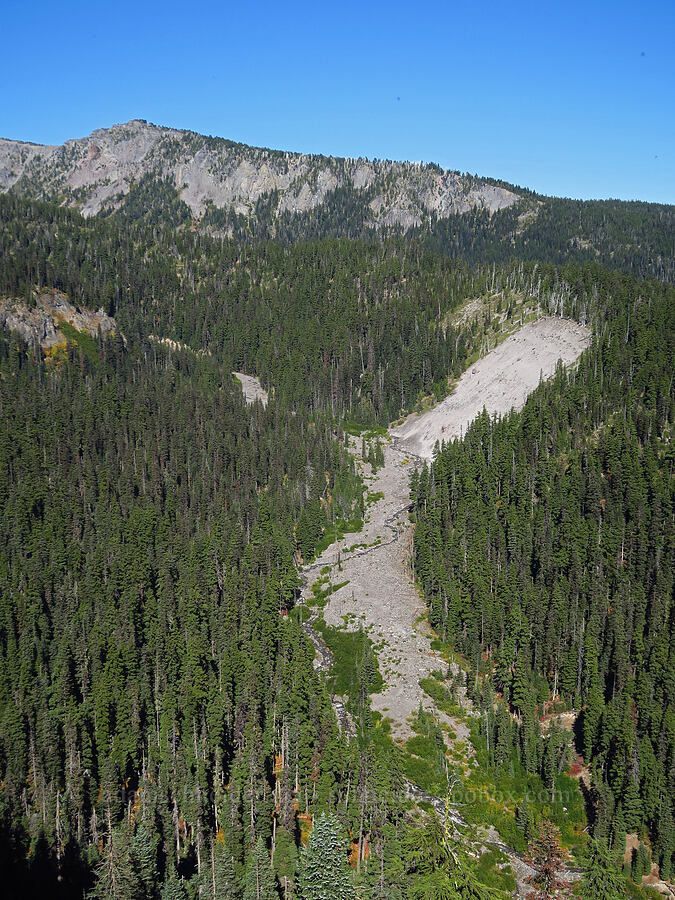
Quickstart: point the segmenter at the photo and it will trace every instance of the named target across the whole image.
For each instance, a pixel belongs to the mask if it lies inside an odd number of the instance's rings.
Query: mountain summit
[[[50,146],[0,139],[0,190],[40,199],[59,199],[80,209],[85,216],[122,208],[140,183],[159,182],[176,190],[195,218],[201,218],[209,209],[222,210],[247,219],[257,219],[262,208],[268,221],[284,215],[305,214],[332,205],[349,205],[366,227],[394,227],[402,230],[476,209],[492,212],[512,206],[520,200],[518,194],[482,179],[445,170],[433,164],[340,158],[275,151],[151,124],[141,119],[95,131],[88,137],[66,141],[62,146]]]

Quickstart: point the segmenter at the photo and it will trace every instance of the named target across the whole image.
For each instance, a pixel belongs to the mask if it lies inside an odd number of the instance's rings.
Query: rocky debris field
[[[402,448],[426,459],[431,459],[436,442],[448,441],[463,435],[474,418],[485,408],[489,414],[505,415],[512,409],[519,409],[541,380],[549,377],[554,373],[559,359],[566,366],[574,363],[590,343],[590,329],[567,319],[546,317],[525,325],[490,352],[476,362],[462,375],[451,394],[434,408],[420,415],[414,414],[391,432]]]
[[[421,702],[427,707],[432,704],[419,685],[419,679],[448,666],[439,653],[431,649],[431,632],[425,617],[425,607],[412,581],[409,562],[413,529],[408,520],[409,488],[409,473],[414,463],[399,449],[389,445],[384,448],[385,464],[370,481],[369,488],[372,493],[382,492],[383,497],[370,506],[363,531],[357,536],[349,534],[342,540],[329,546],[312,567],[303,594],[306,599],[311,599],[313,586],[327,565],[331,567],[330,577],[333,583],[349,582],[332,594],[324,610],[326,624],[355,630],[362,626],[368,633],[375,647],[385,684],[384,690],[372,696],[372,707],[391,719],[394,738],[405,739],[411,735],[409,721]],[[347,550],[357,542],[367,546],[351,551]]]
[[[261,385],[260,381],[257,377],[238,372],[232,372],[233,376],[240,382],[246,403],[251,404],[258,400],[266,407],[268,400],[268,393]]]
[[[402,426],[391,430],[393,440],[384,447],[385,464],[368,481],[370,495],[376,499],[369,507],[363,530],[358,536],[351,534],[333,544],[305,571],[304,600],[312,600],[312,588],[329,566],[331,583],[344,585],[330,595],[323,614],[327,624],[352,630],[363,627],[371,636],[385,683],[385,690],[372,696],[372,707],[391,719],[394,738],[404,740],[411,735],[410,720],[420,705],[433,708],[433,703],[420,686],[418,681],[436,670],[447,670],[447,662],[430,646],[433,636],[426,619],[426,608],[414,584],[411,565],[412,529],[408,515],[410,470],[424,458],[430,458],[435,442],[461,436],[470,422],[485,408],[491,416],[521,408],[532,389],[544,378],[553,373],[560,358],[566,366],[573,363],[590,342],[590,330],[567,319],[544,318],[525,326],[472,366],[460,379],[453,394],[430,411],[409,418]],[[467,740],[468,734],[465,724],[436,710],[440,720],[451,726],[457,740]],[[371,476],[370,467],[359,459],[364,475]]]

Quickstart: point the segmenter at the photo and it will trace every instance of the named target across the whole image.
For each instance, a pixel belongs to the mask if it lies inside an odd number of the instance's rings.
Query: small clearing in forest
[[[259,378],[239,372],[232,372],[235,379],[240,382],[245,400],[247,404],[251,404],[258,400],[262,402],[263,406],[266,406],[268,401],[268,393],[261,385]]]

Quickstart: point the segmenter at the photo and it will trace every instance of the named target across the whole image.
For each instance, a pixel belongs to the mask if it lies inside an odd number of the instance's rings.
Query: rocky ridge
[[[70,140],[59,146],[45,146],[0,138],[0,191],[44,199],[58,199],[80,209],[85,216],[121,207],[132,186],[147,176],[170,182],[198,220],[211,206],[254,218],[257,203],[270,205],[275,216],[306,213],[322,205],[338,188],[350,191],[362,207],[364,222],[373,227],[396,227],[407,229],[435,218],[441,219],[478,208],[494,213],[519,201],[518,194],[475,177],[444,170],[432,164],[327,157],[269,150],[154,125],[139,119],[95,131],[88,137]]]

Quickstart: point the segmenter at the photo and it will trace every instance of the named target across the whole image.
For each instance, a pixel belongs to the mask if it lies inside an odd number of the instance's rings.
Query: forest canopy
[[[298,604],[302,565],[347,522],[363,522],[369,498],[344,433],[379,435],[403,414],[441,397],[496,334],[491,322],[456,315],[468,300],[489,297],[515,329],[523,310],[567,316],[592,327],[593,342],[576,367],[539,386],[521,411],[499,420],[480,415],[464,439],[445,446],[411,478],[415,571],[439,639],[463,659],[478,726],[472,736],[477,762],[490,779],[531,780],[545,792],[566,774],[569,747],[564,735],[542,733],[539,716],[552,702],[579,713],[574,745],[590,772],[586,811],[593,838],[588,865],[615,868],[628,831],[637,833],[665,879],[672,873],[675,740],[673,630],[673,315],[671,208],[625,209],[552,200],[522,232],[512,211],[452,218],[412,236],[374,234],[350,224],[349,197],[334,197],[335,227],[289,219],[274,232],[214,234],[220,218],[212,209],[198,228],[167,184],[139,183],[121,212],[88,218],[57,204],[0,195],[0,296],[32,304],[41,289],[63,291],[73,304],[115,316],[116,333],[79,339],[69,329],[62,352],[49,354],[5,329],[0,336],[0,859],[16,894],[141,898],[324,896],[326,878],[336,897],[501,897],[514,886],[493,860],[479,860],[410,795],[409,773],[424,767],[393,740],[367,701],[382,677],[368,635],[358,634],[330,683],[315,671],[304,606]],[[442,729],[419,710],[417,745],[429,751],[429,783],[449,783]],[[554,833],[521,801],[507,824],[519,852]],[[257,373],[270,396],[269,405],[246,405],[231,372]],[[346,669],[345,700],[359,728],[350,741],[336,717],[331,689]],[[569,243],[580,214],[596,235],[596,252]],[[362,439],[373,468],[381,464],[381,448]],[[636,234],[649,232],[649,248],[635,246]]]

